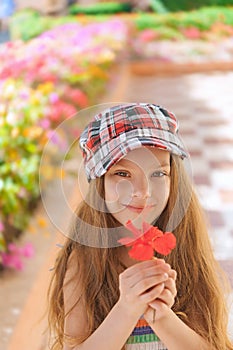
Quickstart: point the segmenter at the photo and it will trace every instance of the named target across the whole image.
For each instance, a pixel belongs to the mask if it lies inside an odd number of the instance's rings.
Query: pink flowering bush
[[[10,78],[23,79],[28,84],[36,84],[46,81],[51,81],[55,83],[65,82],[71,84],[76,84],[86,88],[87,83],[93,82],[98,78],[106,79],[106,71],[101,73],[101,69],[105,69],[116,60],[116,56],[117,52],[123,49],[126,38],[126,28],[120,20],[112,20],[104,23],[95,23],[83,26],[77,23],[72,23],[57,27],[26,43],[18,41],[4,45],[0,50],[1,69],[0,70],[0,79]],[[99,68],[97,76],[96,72],[95,67]]]
[[[26,43],[19,41],[11,42],[0,46],[0,189],[0,265],[22,270],[22,258],[32,256],[33,248],[29,245],[20,248],[14,242],[20,233],[27,225],[33,208],[40,195],[38,176],[41,157],[45,145],[49,139],[61,153],[64,149],[69,137],[69,133],[60,135],[55,129],[60,123],[95,101],[109,77],[109,69],[117,59],[118,55],[124,48],[126,37],[126,27],[120,20],[113,20],[103,23],[95,23],[84,26],[76,23],[67,24],[53,29]],[[78,136],[78,130],[74,130]]]
[[[34,249],[32,245],[30,243],[26,243],[23,247],[19,247],[16,245],[12,243],[11,242],[8,246],[8,252],[3,252],[1,256],[3,266],[13,268],[17,270],[22,270],[23,268],[23,257],[28,258],[33,257],[34,253]]]

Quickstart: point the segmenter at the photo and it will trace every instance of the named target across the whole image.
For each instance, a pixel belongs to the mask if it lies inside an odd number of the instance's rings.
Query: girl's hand
[[[157,260],[152,260],[140,262],[126,269],[119,277],[119,281],[120,297],[118,303],[123,306],[126,312],[137,319],[147,310],[149,304],[153,305],[153,301],[160,297],[168,302],[167,297],[167,292],[164,292],[165,285],[167,282],[170,289],[172,289],[171,282],[168,282],[169,277],[171,270],[170,265],[166,264],[164,260],[160,259],[155,259]]]
[[[159,296],[155,300],[150,303],[148,308],[145,313],[144,316],[146,320],[149,324],[154,322],[158,320],[163,317],[166,313],[167,310],[171,308],[174,304],[175,298],[177,293],[176,286],[176,282],[175,284],[177,274],[176,271],[171,269],[168,273],[169,277],[165,282],[165,287]]]

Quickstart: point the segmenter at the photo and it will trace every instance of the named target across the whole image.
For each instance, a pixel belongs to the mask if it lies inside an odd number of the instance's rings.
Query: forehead
[[[130,151],[125,157],[120,160],[119,161],[116,165],[126,165],[137,164],[143,167],[164,166],[169,165],[170,163],[170,153],[167,151],[152,147],[140,147],[140,148]]]

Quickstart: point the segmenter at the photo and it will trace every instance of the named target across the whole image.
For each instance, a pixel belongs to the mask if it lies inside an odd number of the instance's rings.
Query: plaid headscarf
[[[110,168],[130,151],[143,146],[150,146],[166,150],[183,158],[188,156],[178,135],[178,122],[174,114],[155,104],[143,103],[133,103],[115,106],[103,111],[94,117],[94,120],[89,123],[81,135],[80,140],[80,146],[83,152],[84,164],[87,177],[89,181],[105,174]]]

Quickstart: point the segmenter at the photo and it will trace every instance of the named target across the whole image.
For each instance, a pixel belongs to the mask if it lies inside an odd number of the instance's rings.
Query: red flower
[[[171,250],[175,248],[176,244],[176,237],[170,232],[166,232],[164,233],[157,227],[152,226],[145,222],[143,222],[142,230],[137,229],[130,220],[126,223],[125,227],[132,232],[134,236],[130,237],[121,238],[118,242],[128,247],[132,247],[129,252],[129,256],[134,259],[142,261],[151,259],[154,255],[154,251],[155,251],[163,255],[168,255],[171,251]]]
[[[200,39],[201,37],[201,32],[198,28],[194,27],[188,27],[190,28],[186,28],[182,30],[184,36],[188,39]]]

